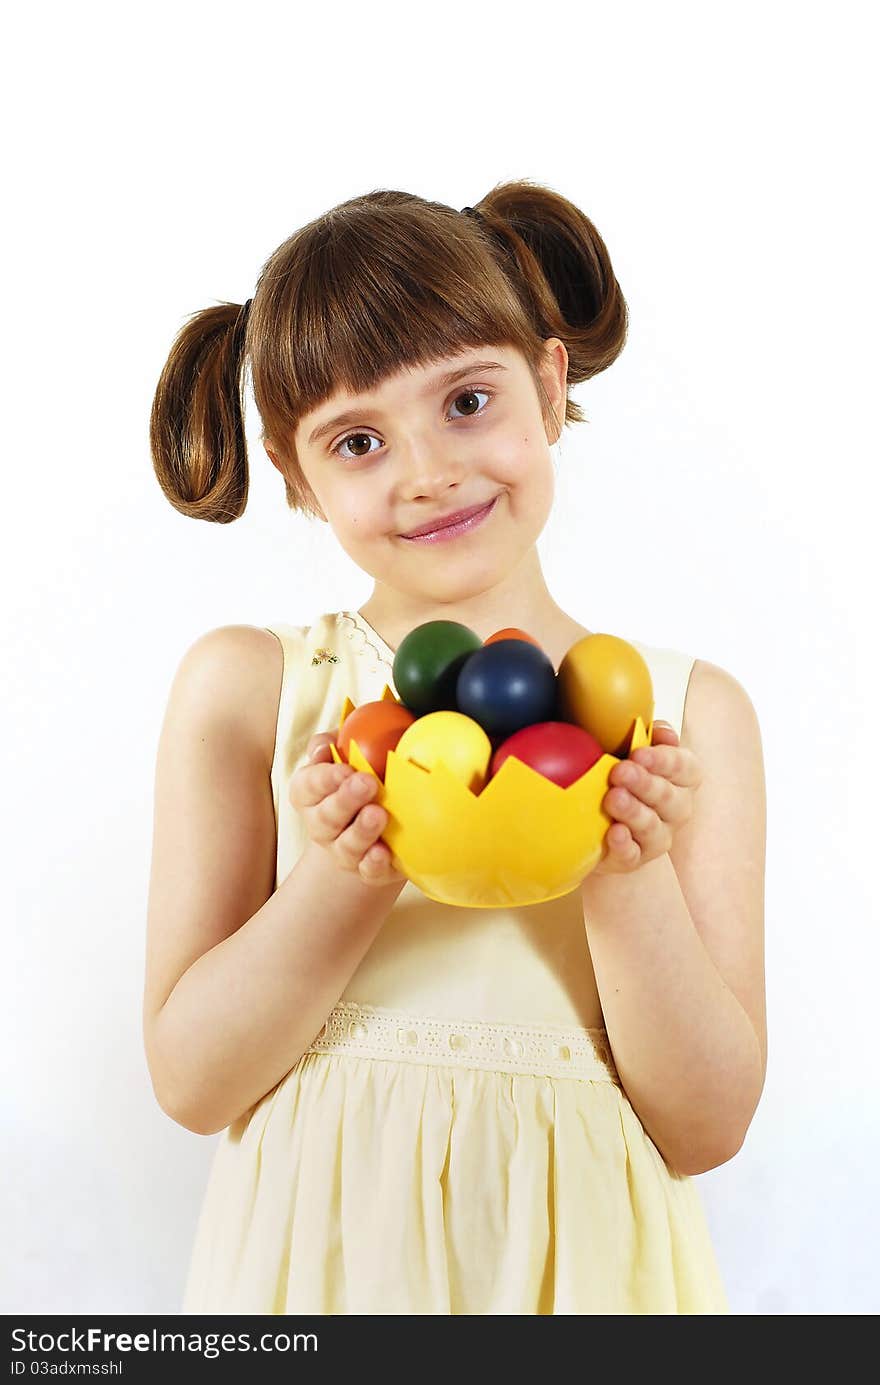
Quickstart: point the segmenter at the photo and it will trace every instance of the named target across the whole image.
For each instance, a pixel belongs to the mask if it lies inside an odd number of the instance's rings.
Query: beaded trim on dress
[[[391,670],[393,666],[393,662],[369,637],[363,625],[350,613],[346,611],[336,613],[336,620],[337,628],[352,642],[360,653],[370,650],[377,665],[381,665]]]
[[[605,1029],[444,1019],[416,1015],[350,1002],[340,1002],[334,1008],[306,1052],[389,1059],[427,1065],[475,1068],[556,1077],[619,1082]]]

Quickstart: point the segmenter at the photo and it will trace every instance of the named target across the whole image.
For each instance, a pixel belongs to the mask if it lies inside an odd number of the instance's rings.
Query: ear
[[[554,416],[558,430],[551,443],[555,444],[561,437],[565,422],[567,393],[568,353],[564,343],[557,337],[552,337],[544,341],[545,358],[541,368],[541,373],[545,389],[553,407]]]

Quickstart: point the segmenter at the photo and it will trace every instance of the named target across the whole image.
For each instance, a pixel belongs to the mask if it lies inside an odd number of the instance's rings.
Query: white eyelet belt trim
[[[520,1024],[444,1019],[417,1015],[350,1002],[338,1002],[306,1052],[347,1055],[441,1066],[461,1067],[596,1081],[620,1083],[605,1029],[547,1024]]]

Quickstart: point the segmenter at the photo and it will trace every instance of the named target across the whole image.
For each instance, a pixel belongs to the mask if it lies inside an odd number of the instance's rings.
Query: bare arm
[[[329,850],[310,841],[295,867],[274,893],[276,828],[269,770],[281,671],[279,645],[274,636],[248,626],[220,628],[199,639],[183,658],[173,685],[158,747],[144,998],[144,1039],[149,1069],[158,1103],[174,1120],[200,1134],[216,1133],[245,1112],[288,1073],[319,1030],[403,888],[403,876],[385,884],[380,874],[370,882],[334,863]],[[317,818],[316,829],[341,857],[346,837],[354,860],[385,827],[386,813],[371,835],[358,828],[361,807],[341,780],[354,777],[349,767],[327,763],[301,773],[319,781],[308,812]],[[359,815],[337,841],[341,823]]]
[[[763,958],[763,904],[766,810],[760,733],[752,705],[738,682],[713,665],[703,665],[700,676],[691,679],[681,740],[697,754],[705,771],[692,818],[677,832],[671,851],[628,875],[587,876],[581,887],[589,945],[609,1038],[623,1086],[648,1133],[669,1164],[683,1175],[703,1172],[731,1158],[741,1146],[762,1092],[766,1068],[766,1023]]]
[[[178,1094],[170,1115],[195,1132],[208,1135],[224,1128],[275,1086],[292,1068],[321,1027],[381,927],[402,887],[401,883],[378,889],[340,871],[311,843],[278,889],[242,927],[202,956],[181,977],[156,1019],[153,1046],[156,1063],[167,1091]]]

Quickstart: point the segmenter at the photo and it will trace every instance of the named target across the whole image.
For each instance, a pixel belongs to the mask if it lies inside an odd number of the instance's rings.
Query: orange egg
[[[500,640],[515,639],[526,641],[540,648],[540,642],[521,629],[513,627],[507,627],[495,632],[484,640],[484,646]]]
[[[337,738],[337,747],[346,761],[350,758],[349,749],[350,743],[353,739],[373,770],[380,778],[384,778],[388,750],[395,749],[403,733],[416,719],[413,713],[394,700],[382,699],[362,704],[349,713],[343,722]]]

